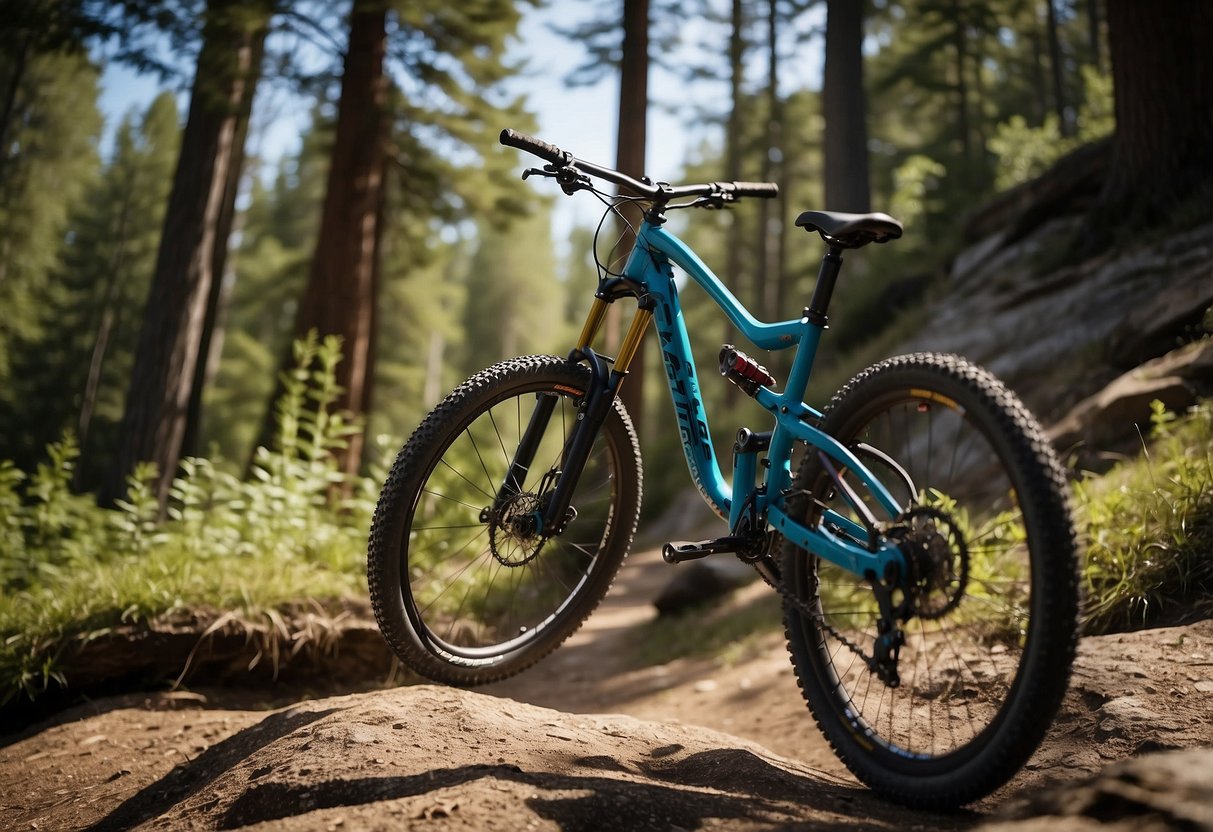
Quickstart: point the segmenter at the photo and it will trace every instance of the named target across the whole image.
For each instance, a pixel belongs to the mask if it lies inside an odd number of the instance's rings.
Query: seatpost
[[[817,282],[809,305],[804,313],[809,322],[824,328],[828,322],[827,312],[836,281],[842,265],[842,247],[831,246],[822,261]]]

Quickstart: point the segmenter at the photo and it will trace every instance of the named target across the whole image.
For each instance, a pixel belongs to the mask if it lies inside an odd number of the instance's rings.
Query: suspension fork
[[[532,464],[539,445],[546,431],[557,402],[556,396],[539,396],[506,477],[498,491],[493,507],[498,510],[510,497],[521,492],[525,478]],[[590,390],[603,388],[607,377],[599,358],[591,353],[586,355],[604,320],[608,306],[607,302],[596,297],[588,314],[576,347],[569,357],[569,361],[578,361],[584,355],[591,366],[592,380]],[[579,414],[578,428],[584,419],[585,407],[590,391],[585,392]]]
[[[653,315],[652,309],[638,308],[612,367],[608,370],[608,360],[594,352],[590,345],[600,329],[609,303],[597,296],[588,315],[576,348],[570,354],[569,361],[585,361],[590,367],[591,379],[579,405],[575,424],[566,442],[557,479],[542,508],[539,531],[548,536],[560,534],[572,517],[569,512],[572,496],[599,432],[606,419]],[[506,479],[498,493],[497,506],[519,489],[554,411],[555,402],[554,398],[539,403],[532,415]]]

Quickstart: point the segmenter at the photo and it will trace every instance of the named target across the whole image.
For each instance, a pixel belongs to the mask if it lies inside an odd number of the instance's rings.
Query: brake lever
[[[547,165],[543,169],[531,168],[524,170],[522,177],[523,181],[532,176],[539,176],[547,178],[554,178],[566,195],[571,195],[580,190],[591,187],[590,177],[572,166],[566,166]]]
[[[703,208],[709,210],[723,210],[725,206],[726,202],[730,201],[724,193],[715,193],[699,197],[691,203],[685,206],[691,208]]]
[[[523,171],[521,178],[524,180],[533,175],[549,178],[554,178],[559,175],[553,170],[533,168],[529,168]]]

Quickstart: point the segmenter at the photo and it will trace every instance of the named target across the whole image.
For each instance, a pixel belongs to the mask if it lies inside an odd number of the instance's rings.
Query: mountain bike
[[[780,594],[788,646],[800,689],[825,738],[857,778],[888,798],[923,808],[955,807],[984,796],[1010,779],[1039,745],[1064,696],[1077,639],[1077,547],[1064,474],[1038,424],[1019,399],[990,373],[954,355],[919,353],[884,360],[853,377],[821,411],[803,401],[844,252],[901,237],[902,226],[888,215],[804,211],[795,224],[821,236],[827,246],[810,302],[796,318],[759,322],[665,222],[675,208],[724,208],[742,199],[776,197],[775,184],[730,182],[678,185],[639,179],[586,161],[530,136],[505,129],[499,140],[547,162],[522,174],[553,179],[566,195],[591,190],[614,211],[622,199],[644,210],[623,270],[600,267],[596,291],[578,341],[567,356],[533,355],[496,363],[462,383],[421,422],[391,467],[374,516],[367,553],[370,597],[382,633],[402,662],[427,678],[456,685],[480,685],[518,673],[550,652],[579,627],[603,597],[627,554],[640,513],[642,467],[635,429],[618,396],[649,323],[654,322],[691,480],[728,530],[711,540],[667,544],[661,553],[670,564],[729,553],[750,564]],[[731,344],[720,351],[720,374],[751,397],[768,429],[740,428],[733,446],[731,483],[722,474],[681,308],[673,266],[699,286],[758,350],[794,350],[783,388],[759,362]],[[635,303],[634,316],[613,357],[594,347],[611,304]],[[594,181],[612,182],[627,193],[611,198]]]

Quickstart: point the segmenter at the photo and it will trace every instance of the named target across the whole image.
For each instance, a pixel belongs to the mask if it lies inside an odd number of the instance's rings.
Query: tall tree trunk
[[[960,138],[962,156],[967,164],[971,157],[971,133],[969,121],[968,94],[966,75],[967,58],[967,37],[958,0],[952,0],[956,18],[953,36],[956,65],[957,126]]]
[[[196,456],[201,452],[200,441],[203,395],[217,368],[222,346],[227,304],[232,290],[232,281],[227,268],[230,240],[236,216],[236,204],[245,161],[245,149],[256,85],[260,78],[264,52],[264,43],[268,30],[263,27],[254,34],[249,80],[241,101],[234,133],[233,149],[217,221],[212,260],[212,279],[207,301],[206,313],[187,413],[185,434],[182,444],[182,456]]]
[[[617,137],[617,169],[634,177],[644,176],[647,130],[649,55],[649,0],[623,0],[623,42],[620,81],[619,118]],[[643,341],[629,368],[629,375],[621,390],[620,396],[639,433],[643,434],[644,412],[645,345]],[[620,230],[622,235],[621,250],[629,251],[634,240],[625,224]]]
[[[155,491],[163,509],[166,504],[170,485],[177,468],[211,281],[217,224],[235,143],[237,114],[250,82],[256,33],[270,17],[267,3],[250,5],[232,0],[211,0],[208,6],[188,116],[135,357],[116,454],[101,491],[100,502],[109,505],[126,493],[126,477],[141,460],[155,463],[158,470]]]
[[[99,301],[94,347],[91,353],[77,426],[77,441],[82,454],[88,454],[88,440],[96,405],[104,363],[113,332],[120,329],[122,305],[118,300],[120,284],[120,272],[127,253],[127,230],[131,212],[132,194],[130,189],[125,189],[115,236],[115,245]],[[76,488],[81,488],[84,466],[76,466],[73,482]]]
[[[1107,6],[1108,41],[1113,76],[1116,123],[1111,171],[1093,215],[1095,228],[1109,229],[1136,224],[1155,224],[1169,221],[1177,204],[1195,198],[1202,202],[1191,210],[1192,215],[1213,213],[1213,62],[1209,56],[1209,44],[1213,43],[1213,4],[1199,0],[1178,0],[1164,4],[1145,4],[1131,0],[1109,0]]]
[[[1039,20],[1033,12],[1033,24],[1030,37],[1032,49],[1032,87],[1034,94],[1033,99],[1030,105],[1032,109],[1032,126],[1043,126],[1047,109],[1047,87],[1044,71],[1044,47],[1041,41],[1041,33],[1039,29]]]
[[[1087,9],[1089,58],[1092,65],[1098,72],[1103,73],[1102,51],[1101,46],[1099,0],[1087,0]]]
[[[384,71],[387,7],[374,0],[356,0],[351,11],[349,45],[345,58],[334,142],[319,232],[308,283],[295,320],[295,335],[301,337],[314,328],[321,337],[334,334],[343,337],[343,359],[337,368],[337,382],[343,391],[334,406],[360,417],[370,396],[375,307],[375,282],[388,127],[386,108],[388,81]],[[360,434],[351,437],[339,460],[341,470],[350,475],[358,472],[363,441]]]
[[[741,0],[731,0],[731,29],[728,49],[730,89],[730,111],[726,122],[725,149],[725,168],[724,179],[732,181],[741,179],[741,157],[742,123],[745,108],[743,86],[746,44],[744,39],[745,11]],[[729,223],[726,235],[726,254],[723,281],[736,296],[748,300],[743,285],[743,229],[736,210],[728,213]],[[734,341],[732,324],[725,319],[722,326],[722,341]],[[732,385],[726,385],[726,395],[734,398],[737,388]]]
[[[770,181],[775,173],[775,157],[782,161],[782,139],[783,115],[778,86],[779,57],[778,52],[778,0],[767,0],[767,50],[768,54],[767,105],[768,110],[766,151],[762,158],[760,181]],[[776,268],[778,261],[777,249],[780,230],[772,221],[772,207],[778,216],[778,204],[770,200],[760,200],[759,210],[758,265],[759,298],[762,315],[768,320],[774,319],[779,311],[777,304],[779,289],[783,276]]]
[[[1067,106],[1064,85],[1064,63],[1061,46],[1055,4],[1056,0],[1046,0],[1047,30],[1049,47],[1053,98],[1059,126],[1062,136],[1069,137],[1075,133],[1072,117]]]
[[[864,4],[858,0],[827,0],[827,19],[823,89],[824,139],[824,189],[825,207],[830,210],[865,212],[870,211],[870,191],[862,47]]]
[[[5,89],[3,103],[0,107],[0,186],[3,186],[9,153],[9,134],[15,111],[17,98],[27,67],[28,55],[30,47],[27,41],[23,39],[14,58],[12,70]]]

